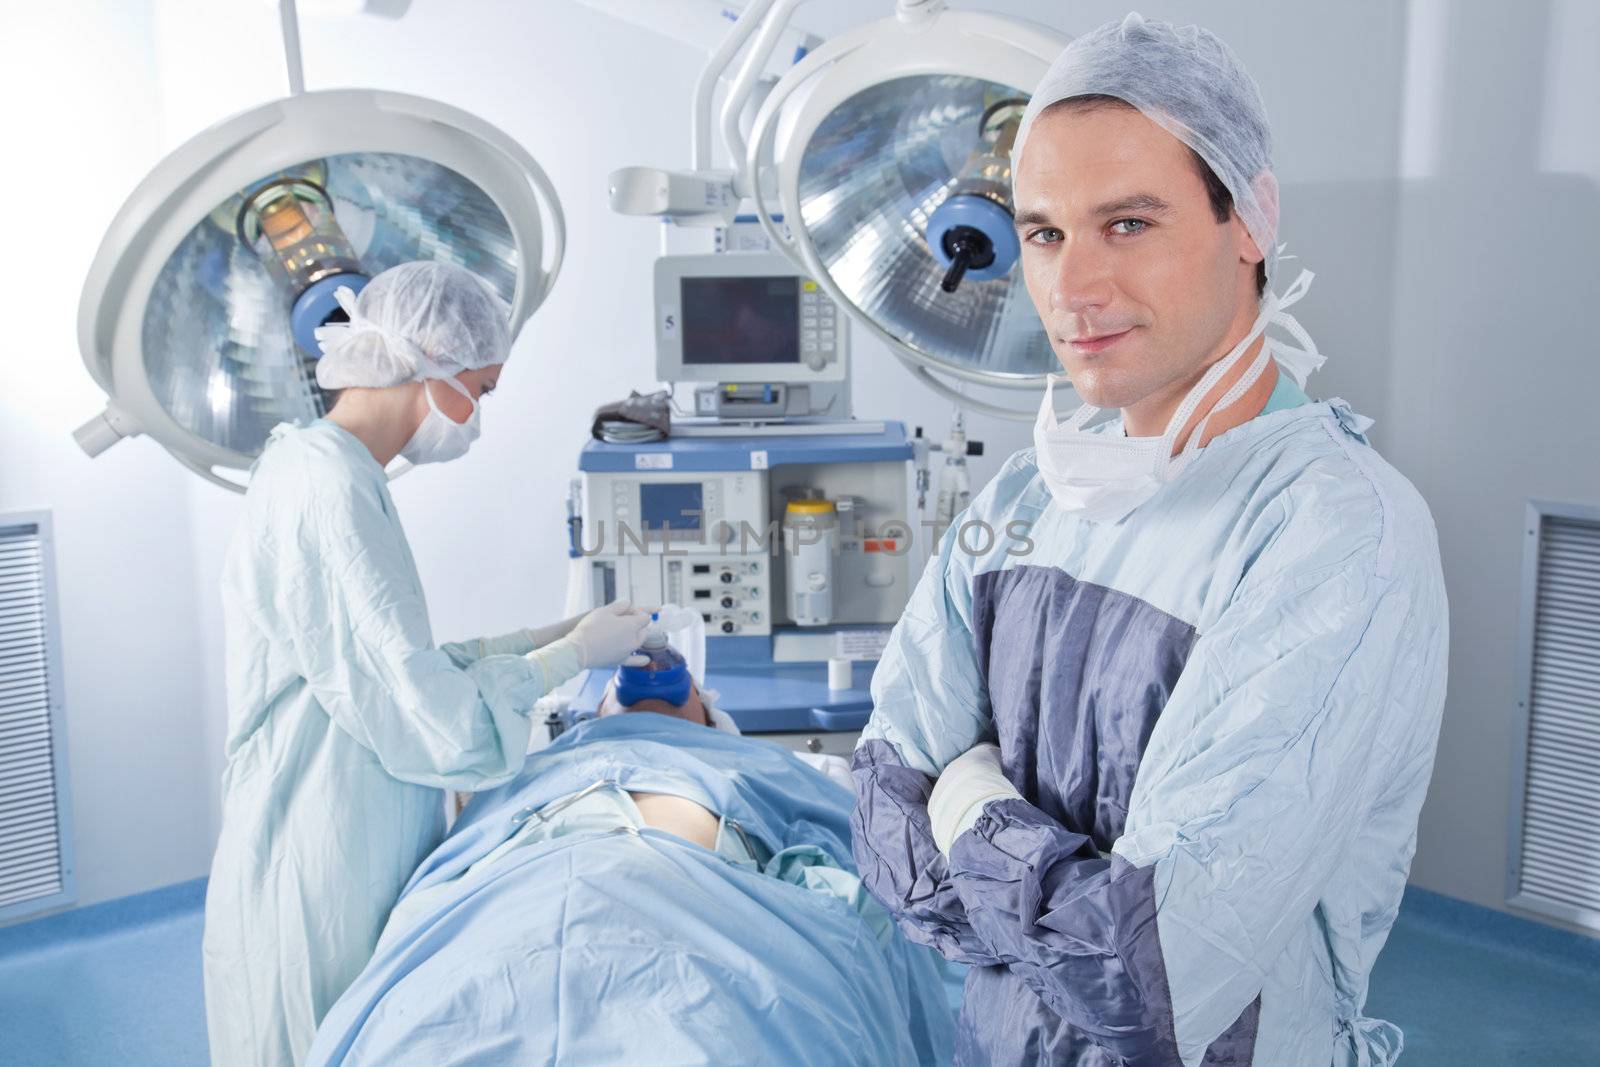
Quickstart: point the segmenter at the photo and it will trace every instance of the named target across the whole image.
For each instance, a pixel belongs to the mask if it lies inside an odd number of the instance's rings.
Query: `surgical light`
[[[325,187],[303,176],[284,176],[264,183],[245,196],[237,214],[236,229],[240,242],[259,256],[269,274],[292,302],[291,331],[299,350],[315,359],[320,354],[314,331],[324,323],[347,320],[334,295],[341,286],[358,293],[368,279],[353,248],[337,222],[335,207]]]
[[[1018,250],[1011,214],[1009,149],[1029,93],[1067,42],[1065,37],[1041,27],[988,13],[945,10],[943,3],[901,0],[894,15],[832,39],[795,66],[767,96],[744,148],[744,178],[758,216],[786,251],[930,387],[967,408],[1015,418],[1031,418],[1043,377],[1058,365],[1016,266]],[[949,377],[976,384],[1028,390],[1024,408],[977,401],[944,380]]]
[[[1026,99],[1010,99],[988,106],[978,124],[979,143],[942,204],[931,215],[925,236],[930,251],[947,269],[940,286],[946,294],[956,292],[965,276],[982,281],[1005,277],[1019,258],[1020,246],[1015,230],[1011,188],[1011,153],[1027,103]]]
[[[87,366],[110,400],[104,412],[76,431],[78,442],[93,456],[125,436],[148,433],[190,469],[223,486],[241,488],[227,472],[247,469],[278,422],[305,423],[326,412],[330,399],[315,384],[316,326],[343,317],[333,294],[404,261],[427,258],[453,262],[474,271],[510,304],[513,332],[549,294],[564,252],[564,222],[554,188],[532,157],[510,137],[475,116],[432,100],[387,91],[341,90],[294,95],[245,112],[198,135],[164,159],[136,189],[110,226],[85,283],[79,315],[80,346]]]
[[[989,13],[948,10],[942,0],[899,0],[893,16],[852,29],[812,49],[770,89],[745,134],[743,118],[763,86],[760,79],[799,0],[751,0],[702,74],[695,96],[693,169],[689,173],[632,168],[613,174],[612,203],[619,212],[666,215],[681,223],[727,225],[742,198],[749,200],[772,242],[930,387],[967,409],[1031,420],[1045,375],[1059,367],[1017,268],[1020,249],[1012,217],[1010,151],[1031,90],[1067,43],[1067,37],[1041,26]],[[744,57],[721,110],[719,125],[734,167],[731,172],[710,169],[711,89],[742,52]],[[978,401],[960,387],[966,383],[1028,391],[1023,407]]]

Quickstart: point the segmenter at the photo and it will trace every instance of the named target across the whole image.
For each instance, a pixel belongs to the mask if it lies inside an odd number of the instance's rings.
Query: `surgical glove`
[[[928,812],[933,838],[940,852],[947,855],[955,839],[975,824],[985,805],[991,801],[1022,797],[1002,771],[1000,747],[991,743],[983,743],[974,747],[947,765],[936,781],[928,802]]]
[[[477,642],[477,652],[479,658],[497,655],[525,655],[541,643],[534,641],[534,630],[523,629],[495,637],[480,637]]]
[[[532,642],[534,648],[542,647],[570,635],[585,615],[580,614],[560,621],[526,631]]]
[[[572,643],[577,648],[583,668],[614,667],[638,649],[650,620],[648,614],[634,610],[627,601],[618,600],[588,613],[579,620],[570,635],[562,640]]]
[[[483,637],[478,640],[478,654],[480,658],[495,655],[525,655],[532,651],[549,645],[571,633],[584,616],[576,615],[569,618],[543,627],[520,630],[495,637]]]

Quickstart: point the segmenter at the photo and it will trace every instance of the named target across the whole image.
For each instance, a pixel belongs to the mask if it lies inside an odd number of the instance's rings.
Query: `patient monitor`
[[[760,252],[662,256],[655,266],[656,368],[661,381],[695,387],[693,414],[674,413],[671,435],[662,440],[588,441],[580,456],[572,551],[583,602],[594,606],[622,597],[641,605],[680,604],[701,614],[707,633],[708,686],[721,694],[719,704],[745,732],[842,733],[860,729],[870,711],[869,683],[874,663],[906,604],[927,555],[927,532],[920,524],[917,445],[900,422],[851,419],[848,326],[834,303],[783,256]],[[582,714],[599,694],[586,690],[571,707]]]
[[[696,383],[694,414],[716,418],[772,420],[805,417],[849,418],[849,328],[847,318],[813,280],[797,273],[791,261],[778,254],[754,252],[662,256],[655,264],[655,331],[657,378],[668,383]]]

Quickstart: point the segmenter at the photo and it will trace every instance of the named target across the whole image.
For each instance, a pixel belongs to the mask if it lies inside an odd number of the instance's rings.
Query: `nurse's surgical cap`
[[[356,296],[346,287],[335,293],[350,321],[318,327],[315,334],[323,353],[317,364],[317,381],[324,390],[357,387],[380,388],[418,380],[452,377],[460,372],[504,363],[510,352],[509,308],[482,279],[463,267],[443,262],[419,261],[399,264],[375,276]]]

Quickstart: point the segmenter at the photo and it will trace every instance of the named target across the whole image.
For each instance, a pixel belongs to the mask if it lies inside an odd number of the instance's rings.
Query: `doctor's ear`
[[[1231,228],[1240,261],[1256,264],[1256,287],[1258,297],[1264,293],[1266,286],[1265,256],[1254,240],[1237,209],[1232,194],[1220,178],[1197,152],[1189,148],[1192,161],[1205,187],[1208,200],[1216,221]],[[1270,181],[1274,217],[1276,217],[1276,181],[1271,179],[1270,171],[1265,174]],[[1260,192],[1267,191],[1264,184]]]
[[[1267,282],[1264,256],[1239,215],[1233,211],[1230,223],[1235,232],[1235,240],[1241,262],[1255,264],[1256,295],[1260,296],[1264,294]]]

